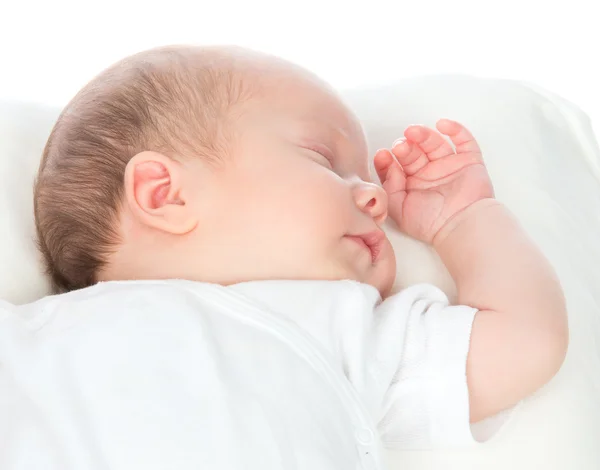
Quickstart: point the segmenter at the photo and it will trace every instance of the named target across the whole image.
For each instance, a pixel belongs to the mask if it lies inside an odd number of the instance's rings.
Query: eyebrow
[[[340,138],[348,140],[351,133],[346,129],[342,127],[334,126],[330,124],[326,121],[319,121],[315,119],[302,119],[300,122],[301,125],[310,132],[315,131],[322,135],[326,135],[336,140]]]

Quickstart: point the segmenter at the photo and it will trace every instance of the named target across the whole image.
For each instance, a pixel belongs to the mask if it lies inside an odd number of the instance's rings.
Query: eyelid
[[[324,157],[325,158],[333,165],[334,161],[333,154],[329,148],[323,145],[319,144],[311,144],[313,143],[305,145],[307,149],[317,153]]]

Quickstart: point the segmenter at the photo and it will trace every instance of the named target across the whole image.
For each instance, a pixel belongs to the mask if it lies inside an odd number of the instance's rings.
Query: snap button
[[[363,429],[359,429],[356,433],[356,438],[361,444],[366,445],[370,445],[373,443],[374,439],[374,435],[372,431],[370,429],[366,428],[361,428]]]

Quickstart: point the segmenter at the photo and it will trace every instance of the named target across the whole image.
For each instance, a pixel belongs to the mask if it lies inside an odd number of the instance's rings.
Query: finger
[[[383,187],[389,195],[405,189],[405,184],[406,178],[401,167],[389,150],[385,149],[381,149],[376,152],[375,159],[375,166],[378,176]]]
[[[456,153],[475,153],[481,155],[481,150],[477,142],[471,133],[460,123],[447,119],[441,119],[436,124],[437,129],[443,134],[448,136],[450,138],[456,149]]]
[[[375,153],[374,160],[374,165],[378,178],[382,184],[386,181],[387,174],[391,166],[395,164],[398,165],[398,164],[394,157],[389,150],[385,149],[380,149]]]
[[[398,202],[394,199],[400,195],[405,194],[406,186],[406,176],[399,164],[390,165],[384,181],[382,185],[388,196],[390,198],[388,206],[390,209]]]
[[[419,125],[407,127],[404,133],[407,138],[418,145],[426,155],[429,160],[431,161],[446,157],[454,154],[454,150],[447,140],[435,130]]]
[[[423,151],[416,145],[409,141],[401,140],[397,140],[392,148],[392,152],[400,164],[406,175],[410,176],[416,173],[428,164],[429,161]]]

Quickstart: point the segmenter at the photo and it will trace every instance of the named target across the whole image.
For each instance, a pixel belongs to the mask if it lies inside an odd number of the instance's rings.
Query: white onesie
[[[178,280],[111,282],[17,307],[0,301],[0,470],[93,470],[283,469],[338,470],[383,468],[381,446],[416,450],[474,444],[469,424],[466,361],[475,309],[449,305],[444,293],[430,285],[416,285],[382,302],[376,288],[352,281],[257,281],[228,286]]]

